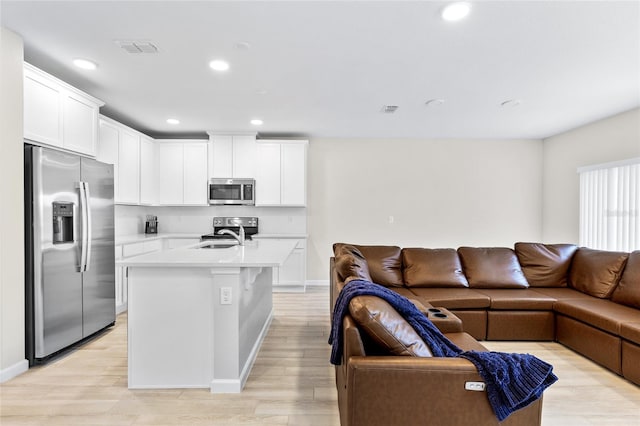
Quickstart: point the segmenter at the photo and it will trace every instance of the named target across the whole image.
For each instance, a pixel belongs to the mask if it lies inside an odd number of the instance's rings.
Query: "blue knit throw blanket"
[[[557,381],[557,377],[553,374],[551,365],[530,354],[522,354],[494,352],[463,351],[441,333],[433,323],[406,298],[380,285],[363,280],[353,280],[348,283],[338,295],[332,318],[332,325],[329,342],[332,346],[331,363],[340,366],[343,349],[343,318],[348,312],[350,300],[354,297],[364,295],[376,296],[386,301],[397,310],[425,342],[435,357],[459,357],[467,359],[472,362],[485,382],[488,399],[498,420],[502,421],[513,412],[530,404],[539,398],[545,389]]]

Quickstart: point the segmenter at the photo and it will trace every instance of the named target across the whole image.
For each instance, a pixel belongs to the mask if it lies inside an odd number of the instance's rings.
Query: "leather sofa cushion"
[[[462,271],[462,266],[457,251],[453,249],[406,248],[402,250],[402,255],[404,282],[407,287],[468,287],[468,282]]]
[[[470,288],[524,288],[528,287],[528,283],[524,275],[515,253],[511,248],[488,248],[460,247],[458,250],[463,267],[464,273],[468,280]]]
[[[593,296],[590,296],[577,290],[570,288],[543,288],[539,287],[535,289],[536,292],[555,299],[558,301],[561,300],[573,300],[578,299],[587,300],[591,300]]]
[[[612,294],[611,301],[640,309],[640,251],[635,251],[630,254],[622,276],[618,285]]]
[[[533,290],[529,289],[478,289],[477,292],[487,295],[490,299],[490,309],[503,310],[552,310],[554,304],[556,299]]]
[[[638,345],[640,345],[640,320],[637,322],[623,323],[620,328],[620,335],[621,337]]]
[[[374,296],[357,296],[350,301],[349,310],[351,315],[361,329],[390,354],[396,355],[430,357],[432,353],[426,344],[415,331],[393,307],[384,300]]]
[[[362,253],[366,259],[372,282],[386,286],[403,286],[402,267],[401,251],[400,247],[394,246],[386,246],[352,245]],[[341,243],[337,243],[333,246],[335,254],[345,244]]]
[[[600,298],[609,298],[613,292],[622,274],[628,257],[628,253],[597,250],[580,247],[574,256],[569,277],[569,283],[571,287],[589,295]]]
[[[488,308],[490,305],[490,299],[489,297],[474,290],[466,288],[412,288],[411,291],[421,302],[429,303],[434,306],[443,307],[449,309],[475,309]]]
[[[350,277],[354,277],[366,280],[371,281],[367,262],[363,254],[355,247],[351,245],[345,244],[337,248],[336,252],[334,253],[336,257],[335,262],[335,268],[338,274],[339,278],[343,281]]]
[[[610,333],[619,336],[622,324],[636,321],[640,321],[640,311],[603,299],[592,298],[588,300],[580,299],[558,301],[554,306],[554,311]]]
[[[575,244],[547,244],[519,242],[515,244],[515,252],[527,281],[531,287],[566,287],[568,274],[572,258],[578,248]]]

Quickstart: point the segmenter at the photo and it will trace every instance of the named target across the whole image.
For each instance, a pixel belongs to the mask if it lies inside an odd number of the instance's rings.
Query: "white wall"
[[[0,383],[7,380],[28,369],[28,363],[25,359],[24,336],[24,234],[23,184],[23,96],[22,92],[23,46],[21,38],[4,28],[0,29],[0,198],[3,208],[0,209]]]
[[[541,140],[402,140],[313,139],[309,148],[308,219],[309,236],[307,280],[327,280],[331,247],[334,242],[426,247],[491,246],[512,246],[517,241],[540,241],[542,234],[542,171],[543,145]]]
[[[636,109],[602,120],[598,121],[544,140],[543,227],[543,242],[579,243],[579,176],[576,171],[578,167],[632,158],[640,156],[640,109]]]

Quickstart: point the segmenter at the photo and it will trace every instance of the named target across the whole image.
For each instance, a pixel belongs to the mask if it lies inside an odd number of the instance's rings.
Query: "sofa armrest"
[[[376,357],[372,356],[362,357],[355,356],[350,358],[347,364],[348,413],[345,413],[349,426],[387,426],[391,424],[400,424],[404,426],[424,425],[427,418],[429,424],[456,425],[472,424],[477,425],[540,425],[541,419],[542,399],[518,411],[499,424],[488,401],[486,392],[466,390],[464,385],[468,382],[484,382],[475,367],[470,361],[460,358],[421,358],[388,356]]]

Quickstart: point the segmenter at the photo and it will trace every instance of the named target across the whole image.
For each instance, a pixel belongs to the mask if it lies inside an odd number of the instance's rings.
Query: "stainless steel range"
[[[216,240],[228,240],[235,241],[237,238],[226,231],[229,231],[239,236],[243,229],[246,240],[251,240],[252,236],[258,233],[258,217],[213,217],[213,228],[214,232],[210,234],[201,235],[201,241]]]

